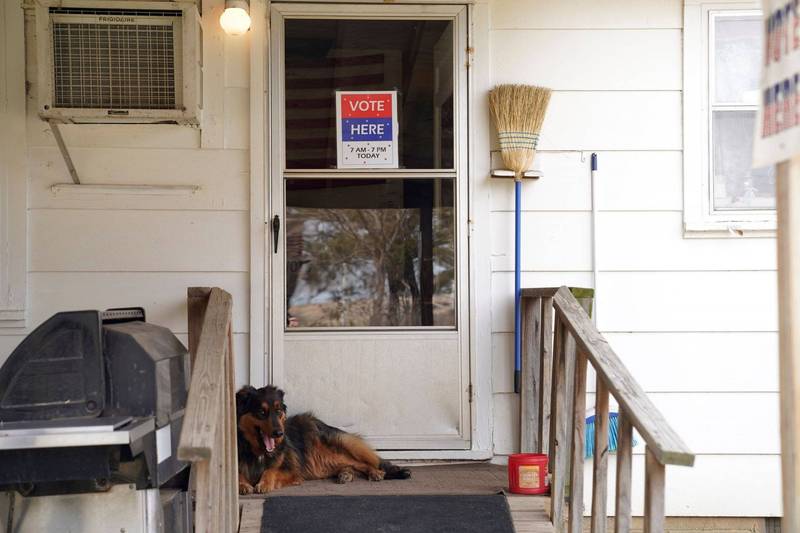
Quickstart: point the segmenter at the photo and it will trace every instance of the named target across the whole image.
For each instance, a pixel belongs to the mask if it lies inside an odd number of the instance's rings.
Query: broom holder
[[[502,169],[491,170],[491,177],[496,178],[507,178],[514,179],[515,175],[514,171],[510,170]],[[542,177],[543,173],[539,170],[528,170],[522,174],[523,179],[538,179]]]

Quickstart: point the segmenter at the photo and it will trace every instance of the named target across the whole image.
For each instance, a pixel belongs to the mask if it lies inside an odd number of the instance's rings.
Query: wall
[[[600,327],[636,377],[698,457],[695,468],[668,468],[667,512],[672,515],[778,515],[780,510],[779,486],[775,245],[772,239],[684,239],[682,235],[681,0],[597,1],[489,0],[490,58],[477,49],[476,58],[491,64],[492,82],[531,82],[555,88],[538,159],[546,177],[524,186],[524,286],[591,285],[589,152],[599,153],[600,181],[598,318]],[[217,23],[222,1],[204,1],[205,110],[202,130],[173,126],[63,126],[64,135],[82,179],[88,183],[201,185],[195,195],[53,194],[50,186],[70,179],[48,127],[34,116],[35,102],[28,100],[29,234],[28,329],[0,328],[0,362],[30,329],[58,310],[143,305],[151,320],[172,328],[186,341],[185,288],[190,285],[218,285],[233,293],[237,383],[248,382],[249,278],[250,253],[249,40],[223,36]],[[491,322],[476,321],[475,328],[491,328],[494,445],[497,455],[512,453],[518,441],[518,398],[512,391],[513,196],[510,182],[491,183],[491,259],[479,250],[475,265],[491,269]],[[641,456],[637,456],[635,495],[641,499]],[[27,68],[32,79],[36,69],[29,40]],[[490,354],[478,345],[478,370]],[[481,284],[488,272],[474,273]],[[480,202],[486,184],[478,184]],[[486,175],[483,163],[476,173]]]
[[[496,0],[490,3],[493,83],[522,82],[549,86],[555,90],[545,124],[538,161],[545,177],[524,185],[523,286],[592,285],[589,153],[599,153],[598,294],[598,326],[675,429],[698,456],[694,469],[670,467],[667,472],[667,515],[780,515],[780,473],[778,416],[776,263],[774,239],[684,239],[682,231],[682,2],[678,0],[549,2],[542,0]],[[505,181],[492,185],[492,334],[495,453],[511,454],[518,444],[519,400],[513,392],[513,186]],[[639,456],[634,477],[635,510],[642,506],[643,457]]]
[[[157,190],[148,195],[118,193],[52,192],[51,185],[71,181],[48,125],[37,118],[35,97],[28,97],[27,139],[29,178],[28,211],[29,237],[27,329],[0,329],[0,362],[4,359],[28,331],[57,311],[72,309],[101,309],[124,306],[143,306],[150,321],[169,327],[186,343],[186,288],[190,285],[223,287],[233,294],[237,384],[248,382],[249,278],[249,40],[225,36],[218,24],[222,1],[204,1],[204,90],[206,106],[201,129],[168,125],[63,125],[62,132],[82,182],[92,184],[200,185],[198,193],[178,196]],[[33,33],[28,23],[27,60],[29,95],[35,95],[36,70]],[[11,7],[20,5],[12,0],[1,0]]]

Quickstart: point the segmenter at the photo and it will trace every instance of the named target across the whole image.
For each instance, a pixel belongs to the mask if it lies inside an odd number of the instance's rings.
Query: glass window
[[[454,168],[453,21],[435,20],[355,20],[333,19],[290,19],[285,21],[285,78],[286,168],[291,169],[331,169],[337,166],[335,90],[398,90],[399,140],[399,161],[401,169],[449,169]]]
[[[455,326],[455,219],[453,179],[286,179],[286,283],[288,327]]]
[[[770,210],[775,208],[775,181],[774,166],[752,169],[752,155],[759,87],[762,29],[761,17],[755,13],[726,12],[711,14],[710,21],[713,37],[710,58],[713,67],[710,72],[711,154],[709,166],[712,192],[712,210]]]

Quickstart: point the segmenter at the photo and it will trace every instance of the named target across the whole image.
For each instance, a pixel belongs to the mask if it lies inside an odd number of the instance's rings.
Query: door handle
[[[280,218],[277,214],[273,216],[272,224],[272,228],[274,249],[274,253],[277,253],[278,249],[280,229]]]

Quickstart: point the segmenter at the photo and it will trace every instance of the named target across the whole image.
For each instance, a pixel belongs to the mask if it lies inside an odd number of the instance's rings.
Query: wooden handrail
[[[234,533],[238,528],[238,499],[233,368],[232,333],[232,299],[230,294],[218,288],[203,288],[193,287],[188,290],[189,345],[192,364],[192,376],[178,449],[178,458],[192,463],[192,473],[195,489],[195,532]]]
[[[563,315],[565,324],[574,337],[579,349],[589,358],[595,370],[602,378],[609,391],[626,413],[635,428],[642,436],[660,463],[690,466],[694,464],[694,455],[671,427],[624,365],[605,339],[573,296],[568,288],[562,286],[554,296],[554,307]]]
[[[640,433],[646,444],[644,532],[657,533],[664,531],[664,464],[692,466],[695,457],[653,404],[590,319],[593,289],[559,287],[526,289],[521,290],[523,313],[523,375],[520,447],[522,452],[549,453],[551,476],[551,518],[557,532],[582,533],[586,394],[587,367],[591,364],[597,375],[596,391],[591,533],[606,533],[606,517],[608,465],[609,394],[619,403],[618,424],[615,533],[629,533],[631,524],[631,485],[633,428]],[[564,503],[569,483],[568,524],[565,519]]]

